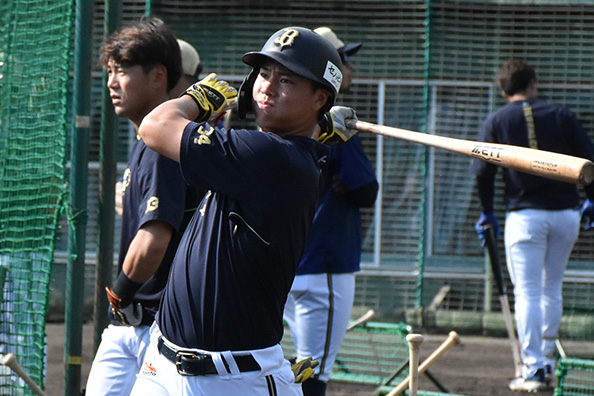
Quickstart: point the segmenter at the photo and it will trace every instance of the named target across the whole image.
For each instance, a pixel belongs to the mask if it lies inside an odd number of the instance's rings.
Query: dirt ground
[[[513,375],[511,350],[506,338],[501,338],[461,335],[461,343],[448,351],[429,368],[430,374],[451,394],[469,396],[519,396],[517,392],[510,391],[507,386]],[[48,338],[48,354],[47,377],[45,387],[46,393],[50,396],[64,396],[64,339],[65,331],[63,323],[48,323],[46,330]],[[326,396],[373,396],[376,390],[375,386],[334,382],[330,381]],[[93,326],[87,323],[83,330],[83,363],[81,373],[81,387],[85,385],[92,359],[93,347]],[[574,341],[561,341],[568,357],[594,358],[594,342]],[[420,360],[422,361],[428,356],[448,337],[444,335],[426,335],[420,349]],[[429,377],[422,375],[419,380],[419,390],[439,391]],[[538,393],[543,396],[553,396],[553,390]]]
[[[513,379],[514,373],[511,349],[506,338],[500,338],[462,335],[460,344],[449,350],[428,369],[432,375],[450,394],[470,396],[519,396],[525,393],[508,390],[508,383]],[[329,384],[328,396],[373,396],[377,387],[370,386],[355,386],[337,382]],[[562,341],[563,347],[568,357],[594,358],[594,342]],[[422,361],[435,350],[447,336],[427,335],[420,348],[420,360]],[[427,376],[421,376],[419,380],[419,390],[440,391]],[[543,396],[553,396],[554,390],[537,393]]]

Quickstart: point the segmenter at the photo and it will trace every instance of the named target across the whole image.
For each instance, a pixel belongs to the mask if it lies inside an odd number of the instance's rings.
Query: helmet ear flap
[[[248,75],[244,80],[241,85],[238,92],[238,118],[242,120],[245,119],[246,115],[253,110],[252,103],[253,98],[252,91],[254,83],[259,71],[259,69],[254,68]]]
[[[335,97],[333,93],[329,93],[329,96],[325,105],[320,109],[319,114],[319,119],[321,119],[324,115],[326,113],[330,111],[335,101]]]

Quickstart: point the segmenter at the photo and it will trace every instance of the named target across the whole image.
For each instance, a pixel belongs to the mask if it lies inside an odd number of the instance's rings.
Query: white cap
[[[343,41],[339,39],[337,35],[328,27],[319,27],[313,30],[315,32],[323,37],[333,45],[337,49],[340,54],[342,59],[345,60],[347,56],[352,56],[360,49],[362,45],[361,43],[349,44],[345,45]]]
[[[314,29],[314,33],[315,32],[323,37],[331,43],[337,50],[345,46],[344,42],[340,40],[337,36],[330,28],[326,27],[321,27]]]
[[[193,76],[197,76],[199,72],[200,61],[200,57],[197,50],[190,44],[184,40],[178,39],[178,43],[180,47],[182,61],[182,65],[183,73],[189,75]]]

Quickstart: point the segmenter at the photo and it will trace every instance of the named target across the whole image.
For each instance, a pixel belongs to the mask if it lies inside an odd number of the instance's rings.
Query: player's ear
[[[163,86],[167,87],[168,79],[168,75],[167,70],[165,66],[161,64],[154,66],[152,70],[150,72],[150,82],[154,84],[156,85],[154,86]]]
[[[319,87],[315,90],[314,97],[314,103],[313,101],[314,110],[317,111],[321,110],[327,104],[330,99],[330,94],[326,89]]]

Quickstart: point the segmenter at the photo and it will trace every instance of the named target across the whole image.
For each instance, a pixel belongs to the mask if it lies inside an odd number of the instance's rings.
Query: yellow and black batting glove
[[[318,141],[325,144],[332,144],[343,143],[347,141],[359,131],[346,126],[347,121],[356,121],[358,120],[354,110],[352,108],[341,106],[333,106],[330,111],[326,112],[322,118],[318,122],[321,129],[320,135]]]
[[[199,107],[199,114],[195,121],[198,122],[214,122],[216,124],[228,109],[236,107],[237,102],[237,90],[229,85],[227,81],[218,80],[216,73],[210,73],[207,77],[191,86],[181,94],[191,96]]]
[[[319,365],[318,361],[314,360],[310,357],[302,360],[296,363],[292,366],[292,370],[295,376],[295,383],[302,383],[311,377],[315,372],[315,368]]]

